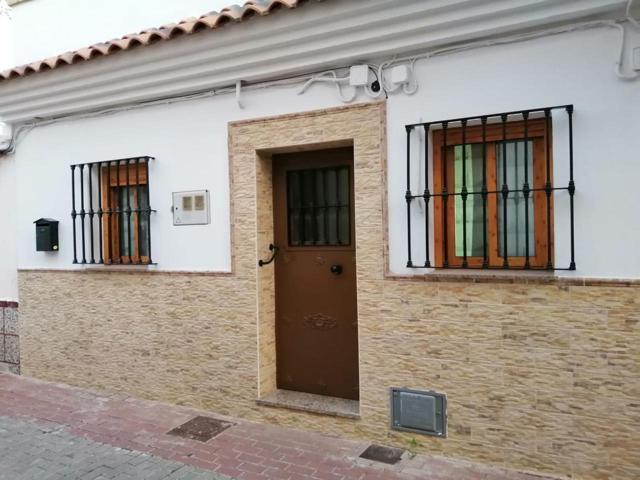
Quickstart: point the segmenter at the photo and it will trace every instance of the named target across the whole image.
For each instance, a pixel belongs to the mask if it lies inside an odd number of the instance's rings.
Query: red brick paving
[[[0,374],[0,415],[30,420],[49,425],[63,426],[69,433],[98,442],[151,454],[243,480],[354,480],[358,479],[377,480],[532,480],[540,477],[490,468],[461,461],[420,455],[408,458],[393,466],[357,459],[369,443],[342,439],[270,425],[253,423],[188,408],[141,400],[119,395],[107,395],[64,385],[45,382],[9,374]],[[198,415],[206,415],[234,422],[234,425],[206,443],[169,435],[166,432]]]

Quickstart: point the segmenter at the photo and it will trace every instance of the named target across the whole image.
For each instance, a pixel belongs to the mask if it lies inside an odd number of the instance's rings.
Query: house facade
[[[198,407],[247,419],[276,423],[529,471],[583,479],[639,479],[640,473],[640,285],[638,159],[640,148],[640,32],[635,4],[623,0],[534,1],[263,0],[4,71],[0,78],[0,116],[10,137],[0,158],[1,275],[4,367],[34,377]]]

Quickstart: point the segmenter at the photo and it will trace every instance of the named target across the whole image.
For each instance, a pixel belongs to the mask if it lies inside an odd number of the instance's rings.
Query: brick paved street
[[[411,456],[405,453],[399,464],[389,465],[358,458],[370,443],[330,437],[318,434],[222,417],[214,413],[116,395],[101,394],[73,387],[39,381],[9,374],[0,374],[0,479],[12,480],[107,479],[220,479],[230,478],[244,480],[353,480],[357,479],[378,480],[542,480],[541,477],[491,468],[467,462],[424,455]],[[214,417],[234,424],[206,442],[166,434],[171,430],[197,416]]]

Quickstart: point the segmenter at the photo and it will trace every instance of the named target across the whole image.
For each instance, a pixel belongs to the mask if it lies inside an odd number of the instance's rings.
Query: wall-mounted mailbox
[[[42,218],[35,221],[36,231],[36,251],[58,251],[59,247],[58,238],[58,226],[59,222],[57,220],[46,218]]]

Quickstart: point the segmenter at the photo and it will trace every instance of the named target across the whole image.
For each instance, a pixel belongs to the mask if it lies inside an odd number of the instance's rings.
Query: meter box
[[[173,222],[175,226],[190,225],[202,225],[210,223],[210,199],[208,190],[199,190],[195,191],[173,192]]]

